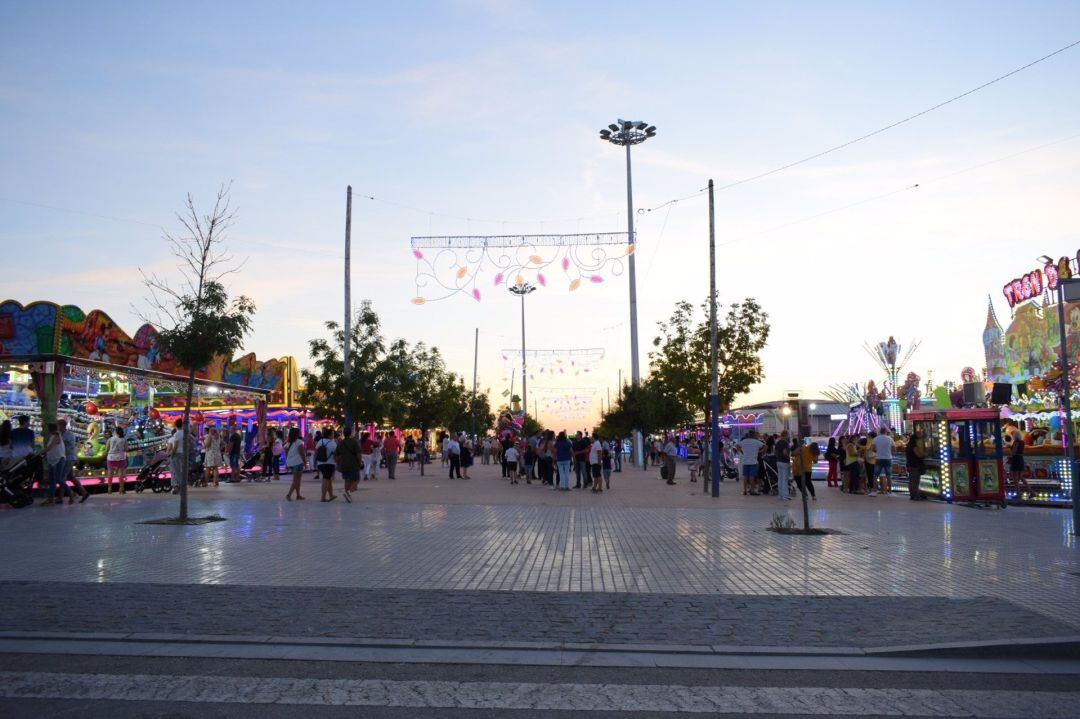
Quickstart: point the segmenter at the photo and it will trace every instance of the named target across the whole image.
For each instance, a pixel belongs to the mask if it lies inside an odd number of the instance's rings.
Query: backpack
[[[317,463],[326,463],[328,459],[327,446],[326,439],[320,441],[316,448],[315,457]]]

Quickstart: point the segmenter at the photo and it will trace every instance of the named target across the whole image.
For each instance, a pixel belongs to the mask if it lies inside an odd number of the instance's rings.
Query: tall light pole
[[[636,241],[633,222],[632,178],[631,163],[631,146],[642,143],[656,134],[656,127],[642,121],[628,121],[619,119],[617,124],[611,124],[599,132],[601,139],[626,148],[627,208],[628,243],[632,248]],[[631,379],[634,386],[640,385],[640,373],[638,349],[636,274],[635,254],[630,251],[628,263],[630,306],[631,358]],[[634,455],[636,463],[643,466],[643,455],[642,436],[639,429],[634,429]]]
[[[715,245],[714,185],[712,178],[708,182],[709,208],[709,250],[710,312],[709,316],[710,328],[710,423],[709,438],[710,480],[712,497],[718,497],[721,478],[719,459],[719,410],[718,385],[717,311]]]
[[[525,306],[524,301],[526,296],[536,290],[536,287],[527,282],[522,282],[508,287],[511,293],[520,297],[521,301],[521,335],[522,339],[521,356],[522,392],[523,426],[524,428],[524,419],[527,412],[527,397],[526,355],[525,326]]]
[[[344,418],[345,428],[351,430],[353,420],[350,409],[351,399],[351,366],[350,359],[351,337],[351,223],[352,189],[350,184],[347,189],[344,264],[344,311],[343,374],[345,386]]]

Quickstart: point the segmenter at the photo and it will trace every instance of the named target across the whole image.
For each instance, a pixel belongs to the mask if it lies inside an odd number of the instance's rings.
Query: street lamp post
[[[1066,452],[1066,469],[1071,487],[1071,492],[1074,533],[1080,535],[1080,489],[1076,480],[1075,463],[1075,440],[1072,419],[1070,369],[1067,351],[1067,342],[1065,318],[1065,301],[1080,301],[1080,279],[1062,279],[1058,281],[1057,294],[1063,389],[1063,407],[1065,412]]]
[[[628,242],[632,249],[635,243],[633,211],[631,159],[631,146],[642,143],[656,134],[656,127],[642,121],[628,121],[619,119],[617,124],[611,124],[599,132],[601,139],[626,148],[627,206]],[[640,385],[640,374],[638,348],[636,273],[635,253],[630,252],[628,260],[628,268],[630,303],[631,358],[631,379],[634,386]],[[643,455],[642,436],[639,429],[634,429],[634,461],[643,467]]]
[[[521,358],[523,426],[524,428],[524,421],[527,411],[528,398],[527,391],[525,323],[525,307],[524,303],[525,297],[537,288],[530,283],[526,282],[522,282],[509,287],[511,293],[520,297],[521,301]]]

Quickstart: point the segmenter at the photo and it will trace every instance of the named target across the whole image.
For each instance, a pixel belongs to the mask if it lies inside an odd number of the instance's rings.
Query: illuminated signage
[[[1074,267],[1080,268],[1080,250],[1077,255],[1075,260],[1068,257],[1061,257],[1056,263],[1050,262],[1046,263],[1042,270],[1034,270],[1008,282],[1002,287],[1002,291],[1011,309],[1022,302],[1041,296],[1043,290],[1056,291],[1059,280],[1072,278],[1075,274]]]

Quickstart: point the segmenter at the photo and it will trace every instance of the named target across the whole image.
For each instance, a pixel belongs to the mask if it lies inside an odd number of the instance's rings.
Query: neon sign
[[[1074,266],[1080,272],[1080,250],[1075,259],[1063,256],[1056,262],[1047,262],[1042,270],[1034,270],[1008,282],[1002,287],[1002,291],[1011,309],[1022,302],[1041,296],[1044,290],[1055,291],[1060,280],[1070,279],[1079,272],[1074,272]]]

